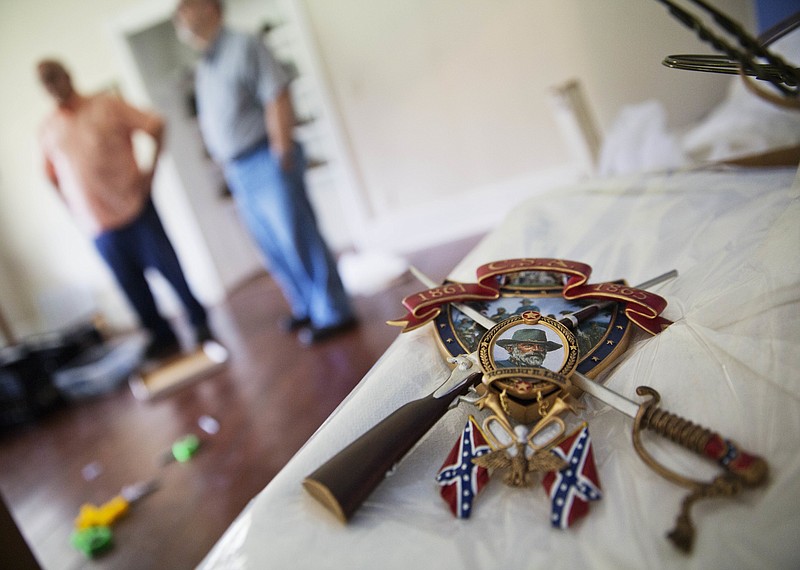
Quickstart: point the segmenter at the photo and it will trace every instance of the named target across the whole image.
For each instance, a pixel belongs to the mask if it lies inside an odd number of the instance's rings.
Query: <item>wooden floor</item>
[[[137,401],[126,385],[111,394],[55,410],[37,422],[0,433],[0,492],[43,569],[103,568],[128,569],[179,569],[196,567],[245,505],[273,478],[377,360],[400,331],[384,322],[402,315],[401,298],[422,288],[407,275],[385,292],[354,299],[360,322],[359,328],[313,348],[303,348],[294,337],[280,332],[277,322],[287,308],[275,284],[266,275],[244,285],[223,305],[212,309],[212,322],[220,340],[230,349],[231,357],[224,369],[163,398],[148,402]],[[129,514],[113,526],[114,547],[104,555],[89,562],[69,544],[73,521],[83,503],[101,504],[117,494],[124,485],[157,479],[159,489],[134,504]],[[477,237],[409,256],[409,261],[436,279],[442,279],[477,242]],[[160,460],[175,440],[192,433],[201,438],[200,452],[189,462],[160,465]],[[198,422],[207,415],[220,424],[216,435],[203,431]],[[11,562],[0,552],[0,568]],[[96,477],[87,476],[87,468],[95,468]]]

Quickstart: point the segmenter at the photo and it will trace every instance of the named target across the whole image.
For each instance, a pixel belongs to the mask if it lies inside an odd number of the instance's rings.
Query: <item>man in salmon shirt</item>
[[[40,132],[40,144],[44,156],[45,172],[82,228],[92,236],[95,244],[151,337],[144,357],[150,361],[167,358],[181,352],[178,339],[170,324],[160,313],[145,277],[145,269],[153,268],[159,271],[172,286],[186,309],[199,344],[212,339],[205,308],[199,303],[190,290],[175,252],[165,232],[151,199],[152,181],[163,138],[164,122],[158,115],[139,110],[127,104],[119,97],[109,93],[84,96],[75,90],[69,73],[59,61],[45,59],[37,65],[39,81],[57,105],[43,123]],[[132,140],[135,131],[141,131],[153,138],[155,149],[150,168],[141,170],[136,160]]]

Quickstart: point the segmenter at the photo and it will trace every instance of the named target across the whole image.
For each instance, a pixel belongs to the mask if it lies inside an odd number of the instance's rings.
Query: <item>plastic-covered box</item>
[[[53,383],[64,396],[70,399],[80,399],[110,392],[127,379],[139,366],[142,360],[145,342],[144,338],[138,335],[120,339],[116,339],[99,346],[92,347],[53,374]]]

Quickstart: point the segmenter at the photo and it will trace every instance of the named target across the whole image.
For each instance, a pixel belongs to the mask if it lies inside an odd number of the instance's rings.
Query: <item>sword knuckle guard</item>
[[[756,487],[765,483],[768,477],[768,464],[764,459],[741,450],[738,445],[715,432],[657,407],[657,399],[655,398],[642,406],[640,428],[652,431],[689,450],[714,460],[748,487]],[[653,389],[641,387],[636,391],[641,395],[658,394]]]
[[[689,512],[693,504],[702,499],[735,496],[745,487],[756,487],[765,483],[768,477],[768,466],[765,460],[757,456],[741,451],[735,443],[722,438],[719,434],[676,415],[658,408],[660,397],[657,391],[644,385],[636,389],[638,395],[650,397],[641,406],[634,422],[633,435],[633,444],[637,453],[644,462],[661,476],[677,484],[689,488],[691,492],[682,503],[675,527],[667,536],[682,552],[690,552],[694,541],[695,529]],[[715,461],[727,471],[710,482],[701,482],[687,478],[668,469],[655,460],[644,447],[641,441],[641,431],[646,429],[652,431],[689,450]]]

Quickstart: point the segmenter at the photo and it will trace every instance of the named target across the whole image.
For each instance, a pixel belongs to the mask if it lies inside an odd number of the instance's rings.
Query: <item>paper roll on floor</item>
[[[128,380],[133,396],[139,400],[149,400],[169,393],[189,383],[200,380],[209,376],[223,366],[228,361],[229,354],[226,348],[214,341],[208,341],[192,353],[182,355],[165,363],[157,368],[135,374]]]

